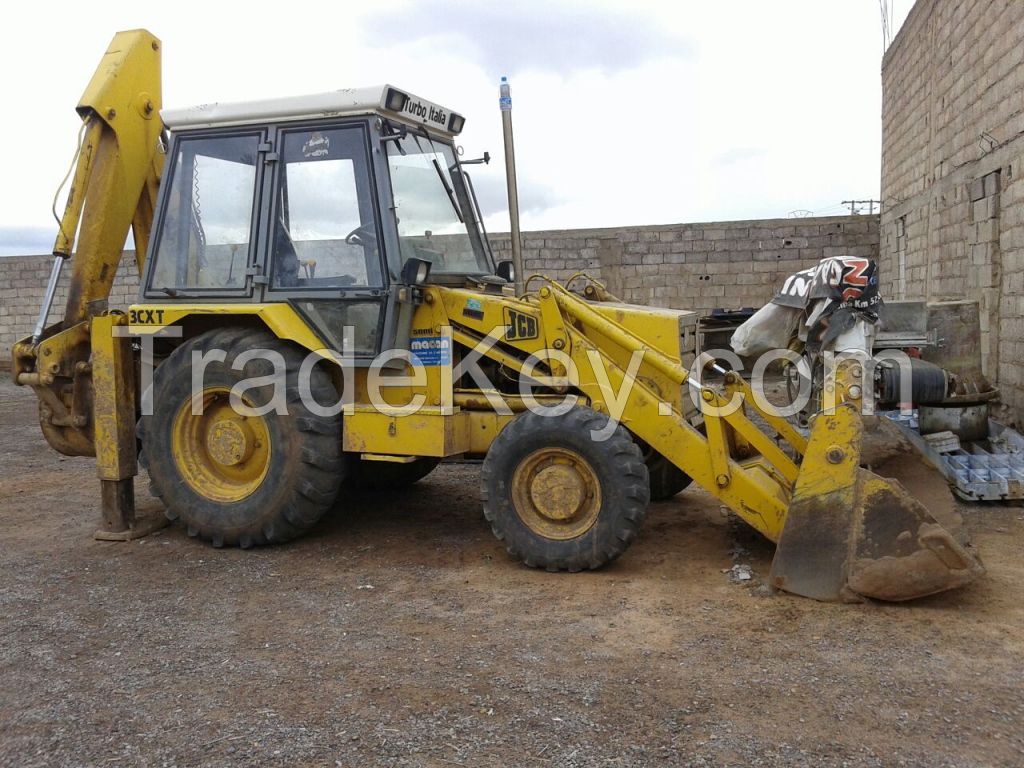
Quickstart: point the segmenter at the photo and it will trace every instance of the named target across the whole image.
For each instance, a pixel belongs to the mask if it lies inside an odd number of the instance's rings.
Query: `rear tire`
[[[420,458],[408,463],[400,463],[362,460],[358,455],[350,455],[344,486],[359,491],[383,491],[404,489],[425,477],[436,468],[441,459],[426,457]]]
[[[140,419],[138,431],[142,446],[141,458],[150,475],[152,492],[164,503],[168,518],[181,520],[190,536],[202,538],[218,546],[249,546],[288,541],[312,527],[332,505],[344,473],[340,415],[324,416],[313,413],[299,397],[298,374],[305,353],[267,332],[235,327],[208,332],[183,343],[155,370],[153,389],[154,414]],[[283,384],[287,414],[240,415],[231,408],[228,393],[240,380],[274,373],[273,363],[258,357],[247,361],[238,371],[231,367],[242,352],[260,348],[282,355],[286,372]],[[203,378],[203,415],[194,415],[191,408],[192,352],[206,353],[223,349],[225,360],[207,363]],[[309,385],[315,401],[324,404],[336,402],[338,396],[327,372],[319,365],[312,370]],[[273,383],[247,389],[242,399],[254,409],[268,403],[274,394]]]
[[[607,440],[595,442],[590,433],[605,427],[609,418],[586,407],[576,407],[564,414],[550,417],[528,412],[519,416],[501,431],[486,455],[482,469],[482,491],[485,515],[498,539],[503,541],[509,554],[530,566],[544,568],[550,571],[596,569],[619,557],[634,540],[645,517],[650,494],[648,474],[639,448],[627,431],[619,424]]]

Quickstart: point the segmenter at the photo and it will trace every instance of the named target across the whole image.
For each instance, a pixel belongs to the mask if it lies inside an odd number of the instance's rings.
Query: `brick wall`
[[[582,270],[605,282],[612,292],[629,302],[707,312],[716,307],[733,308],[764,305],[775,293],[786,276],[831,255],[878,256],[878,216],[841,217],[750,221],[523,233],[526,272],[543,272],[562,279]],[[48,256],[0,258],[0,367],[8,364],[12,342],[30,333],[36,320],[52,261]],[[111,307],[123,307],[137,299],[138,285],[133,253],[126,252],[110,300]],[[498,258],[509,258],[510,240],[506,233],[491,236]],[[68,273],[64,273],[50,321],[58,319],[65,303]]]
[[[1002,389],[1004,402],[1013,408],[1019,421],[1024,409],[1024,99],[1024,61],[1019,52],[1024,33],[1024,4],[1018,0],[918,0],[883,61],[883,129],[881,247],[882,291],[895,298],[940,300],[973,299],[981,306],[981,349],[983,369]]]

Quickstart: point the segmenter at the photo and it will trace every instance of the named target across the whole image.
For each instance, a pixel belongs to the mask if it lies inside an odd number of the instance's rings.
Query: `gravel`
[[[1022,510],[991,505],[964,510],[990,574],[985,580],[960,591],[904,605],[826,605],[762,589],[772,546],[721,514],[715,500],[695,488],[653,508],[641,537],[622,559],[602,571],[572,575],[535,572],[509,560],[481,517],[476,465],[444,465],[408,492],[344,500],[310,535],[289,545],[248,551],[210,549],[173,526],[134,543],[94,542],[99,492],[91,460],[60,458],[46,447],[35,423],[33,393],[0,383],[0,466],[0,766],[367,766],[920,766],[1021,765],[1024,761],[1024,605],[1018,589],[1024,574]],[[140,477],[137,488],[141,506],[151,505]]]

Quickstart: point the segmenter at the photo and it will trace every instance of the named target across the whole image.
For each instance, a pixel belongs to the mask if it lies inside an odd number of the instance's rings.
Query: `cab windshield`
[[[403,137],[387,140],[387,147],[402,261],[414,257],[432,262],[432,274],[484,274],[493,272],[471,182],[458,165],[451,145],[430,138],[424,133],[410,130]]]

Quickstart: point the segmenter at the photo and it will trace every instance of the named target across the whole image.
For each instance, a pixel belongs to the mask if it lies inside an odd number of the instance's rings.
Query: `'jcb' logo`
[[[130,324],[163,324],[163,318],[164,310],[160,309],[129,309],[129,320]]]
[[[536,318],[531,315],[514,310],[509,308],[505,308],[504,315],[507,328],[505,339],[510,340],[525,340],[537,338],[538,334],[538,322]]]

